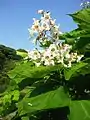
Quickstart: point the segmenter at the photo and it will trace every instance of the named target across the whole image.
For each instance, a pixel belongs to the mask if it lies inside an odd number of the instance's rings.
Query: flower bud
[[[43,14],[45,12],[42,10],[38,10],[37,13],[39,14]]]

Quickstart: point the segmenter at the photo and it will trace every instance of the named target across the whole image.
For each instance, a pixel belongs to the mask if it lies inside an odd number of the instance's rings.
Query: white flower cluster
[[[44,65],[46,66],[60,64],[64,65],[64,67],[71,67],[71,64],[74,62],[79,62],[83,56],[84,55],[77,55],[77,53],[73,53],[71,52],[70,54],[70,52],[72,48],[73,47],[67,44],[57,44],[59,45],[55,44],[51,44],[47,49],[38,51],[38,50],[29,51],[28,55],[30,60],[34,62],[36,66]]]
[[[72,51],[71,53],[72,46],[68,45],[69,44],[60,43],[59,36],[61,34],[62,34],[59,29],[59,26],[54,22],[57,20],[53,20],[51,17],[51,13],[49,12],[47,12],[43,10],[38,10],[38,13],[41,14],[41,18],[40,20],[36,20],[34,17],[33,21],[34,20],[32,27],[29,29],[30,35],[32,34],[36,36],[35,43],[38,40],[40,44],[45,45],[46,45],[45,49],[41,50],[35,49],[37,50],[30,51],[28,52],[28,56],[30,60],[34,62],[36,66],[44,65],[45,66],[60,64],[61,64],[65,67],[71,67],[72,63],[75,62],[79,62],[83,56],[84,55],[78,55],[77,52],[73,53]],[[48,42],[49,42],[51,43],[47,45]],[[44,47],[43,45],[42,47]]]
[[[80,5],[82,8],[90,8],[90,1],[84,0],[83,1]]]
[[[59,39],[59,35],[62,34],[59,29],[59,25],[56,25],[55,20],[56,22],[56,19],[52,19],[51,17],[51,13],[49,12],[47,12],[43,10],[38,10],[38,14],[41,14],[41,16],[40,20],[38,20],[34,18],[33,17],[33,21],[34,21],[32,26],[30,26],[32,27],[28,29],[30,34],[30,36],[32,36],[36,35],[36,40],[35,38],[33,42],[36,43],[38,40],[39,42],[39,43],[43,45],[47,45],[48,42],[52,43],[57,41]]]

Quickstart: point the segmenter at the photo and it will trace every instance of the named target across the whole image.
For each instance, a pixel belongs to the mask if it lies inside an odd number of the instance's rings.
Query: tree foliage
[[[2,85],[2,81],[5,81],[8,86],[8,87],[4,86],[5,90],[1,93],[0,94],[0,114],[2,119],[5,120],[52,120],[50,119],[57,120],[89,120],[90,118],[90,56],[89,52],[90,48],[90,9],[88,8],[87,8],[70,15],[77,24],[78,28],[68,33],[67,33],[60,35],[60,38],[65,40],[66,43],[74,45],[73,46],[73,51],[77,51],[84,54],[86,56],[78,63],[74,63],[72,67],[70,68],[66,68],[64,67],[60,64],[53,66],[43,66],[37,67],[31,62],[27,60],[21,60],[17,62],[15,60],[15,65],[13,69],[9,69],[9,71],[5,73],[9,80],[9,84],[7,79],[7,82],[5,74],[4,77],[0,79],[1,81],[0,85]],[[3,61],[1,69],[2,71],[3,69],[3,65],[5,65],[6,60],[13,60],[17,58],[16,51],[11,49],[6,48],[2,49],[5,46],[1,46],[0,49],[0,60]],[[86,54],[88,53],[89,55]]]

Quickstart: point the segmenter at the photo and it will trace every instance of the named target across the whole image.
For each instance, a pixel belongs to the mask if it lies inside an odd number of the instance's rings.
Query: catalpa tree
[[[0,93],[0,119],[5,120],[89,120],[90,118],[90,9],[89,7],[85,8],[72,14],[69,14],[73,19],[76,24],[77,22],[77,28],[69,32],[61,33],[60,29],[58,24],[56,24],[56,20],[51,17],[51,13],[48,11],[38,10],[38,12],[41,16],[40,20],[35,19],[32,25],[29,29],[29,34],[35,44],[35,45],[39,46],[39,49],[29,50],[31,51],[21,53],[20,51],[16,51],[24,58],[20,61],[16,61],[15,67],[7,73],[8,78],[9,76],[10,81],[6,90],[2,93]]]

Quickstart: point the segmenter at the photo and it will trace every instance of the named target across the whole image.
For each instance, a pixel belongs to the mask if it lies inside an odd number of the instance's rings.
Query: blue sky
[[[38,17],[37,13],[35,12],[39,9],[42,9],[51,11],[54,18],[56,18],[58,24],[59,22],[61,30],[62,32],[73,30],[71,29],[76,28],[76,25],[68,15],[65,14],[76,12],[74,11],[76,11],[80,9],[80,6],[81,0],[0,0],[0,44],[3,44],[8,46],[11,47],[18,49],[18,48],[31,49],[34,47],[32,43],[30,42],[29,37],[28,29],[32,24],[33,20],[31,19],[34,17]]]

